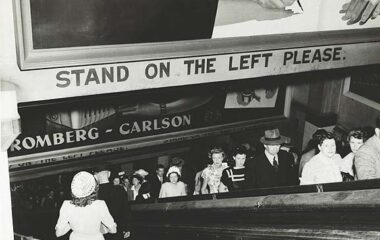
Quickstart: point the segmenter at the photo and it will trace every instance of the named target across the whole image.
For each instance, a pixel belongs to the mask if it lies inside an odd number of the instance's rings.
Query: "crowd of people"
[[[340,147],[333,133],[328,132],[322,129],[316,131],[313,135],[309,150],[304,153],[300,160],[299,168],[300,184],[314,184],[346,181],[361,180],[379,178],[380,174],[380,116],[376,119],[375,128],[368,127],[352,129],[347,135],[346,142],[349,148],[348,152],[344,152]],[[340,151],[337,150],[339,147]]]
[[[56,209],[60,207],[64,200],[66,200],[70,195],[70,189],[67,187],[68,183],[63,175],[57,175],[41,179],[33,180],[29,181],[13,183],[11,186],[12,199],[12,203],[13,207],[24,210],[47,210]]]
[[[279,129],[275,128],[265,130],[264,135],[260,140],[263,146],[263,151],[250,152],[244,145],[237,145],[227,152],[221,147],[215,146],[208,151],[208,156],[211,161],[205,168],[195,173],[192,178],[183,178],[183,174],[188,176],[187,169],[183,168],[184,160],[175,156],[170,162],[166,172],[164,165],[157,165],[155,173],[150,174],[143,169],[137,170],[132,176],[130,186],[125,187],[126,191],[131,191],[130,200],[143,201],[153,201],[158,198],[172,197],[190,195],[209,194],[256,188],[267,188],[283,186],[316,184],[360,180],[380,177],[380,116],[376,119],[375,127],[356,128],[349,131],[345,139],[338,139],[334,133],[321,129],[316,130],[306,149],[300,153],[289,146],[289,138],[281,135]],[[195,186],[189,189],[190,184]]]
[[[130,234],[130,226],[131,218],[129,201],[152,202],[160,198],[177,197],[189,195],[212,194],[257,188],[267,188],[284,186],[327,183],[368,179],[380,178],[380,115],[376,120],[374,128],[357,128],[350,130],[344,142],[349,151],[345,151],[333,133],[319,128],[313,135],[307,148],[300,154],[289,146],[289,138],[281,135],[279,129],[273,128],[264,131],[264,136],[259,139],[263,146],[263,150],[254,152],[249,150],[243,144],[235,146],[228,153],[220,146],[212,146],[208,152],[209,164],[189,178],[188,170],[184,165],[185,161],[178,157],[173,157],[166,168],[162,163],[157,165],[155,171],[151,173],[143,169],[137,169],[129,178],[123,171],[115,177],[111,178],[110,166],[99,166],[89,172],[83,171],[76,174],[72,179],[70,187],[71,201],[65,193],[65,185],[60,177],[55,181],[50,182],[51,186],[40,187],[42,191],[36,191],[47,193],[38,202],[32,201],[34,205],[41,207],[60,208],[59,218],[56,225],[56,235],[61,236],[72,230],[70,239],[97,239],[119,239],[128,238]],[[25,193],[33,191],[28,184],[19,186]],[[51,193],[51,189],[57,189],[61,198],[54,197],[56,192]],[[188,188],[193,180],[194,187]],[[17,193],[21,189],[12,189]]]

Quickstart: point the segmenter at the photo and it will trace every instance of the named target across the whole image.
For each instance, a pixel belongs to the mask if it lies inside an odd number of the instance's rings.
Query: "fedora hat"
[[[260,138],[260,142],[266,145],[280,145],[290,140],[288,138],[284,136],[280,135],[280,132],[278,128],[273,128],[275,129],[271,129],[265,130],[264,135],[264,136]]]

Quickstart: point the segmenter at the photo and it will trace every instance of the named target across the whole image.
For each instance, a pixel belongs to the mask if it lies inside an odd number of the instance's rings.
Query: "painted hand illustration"
[[[351,1],[343,5],[341,11],[339,12],[344,14],[344,15],[341,20],[347,21],[347,25],[351,25],[359,22],[360,26],[366,23],[370,18],[374,19],[379,16],[380,12],[380,0],[351,0]]]

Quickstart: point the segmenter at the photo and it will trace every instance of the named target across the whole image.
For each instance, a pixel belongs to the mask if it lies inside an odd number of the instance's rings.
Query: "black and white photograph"
[[[2,0],[0,4],[0,117],[1,121],[0,188],[0,240],[208,240],[301,239],[380,239],[380,26],[380,0],[77,0]]]

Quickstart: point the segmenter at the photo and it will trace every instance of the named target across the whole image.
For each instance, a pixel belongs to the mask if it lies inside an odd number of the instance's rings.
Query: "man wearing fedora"
[[[260,140],[263,145],[265,149],[263,153],[259,154],[255,157],[254,162],[251,169],[251,179],[252,177],[251,183],[252,187],[259,188],[267,188],[272,187],[294,185],[298,185],[298,181],[297,170],[294,162],[293,155],[284,150],[280,150],[281,144],[285,143],[288,138],[280,135],[280,132],[278,128],[271,129],[265,130],[264,135]]]
[[[127,195],[124,190],[121,186],[114,186],[109,180],[111,174],[110,167],[105,165],[101,165],[94,169],[95,174],[94,174],[99,184],[98,198],[105,201],[109,209],[109,210],[117,225],[117,234],[105,234],[104,236],[106,240],[116,240],[128,238],[130,237],[131,213]]]

